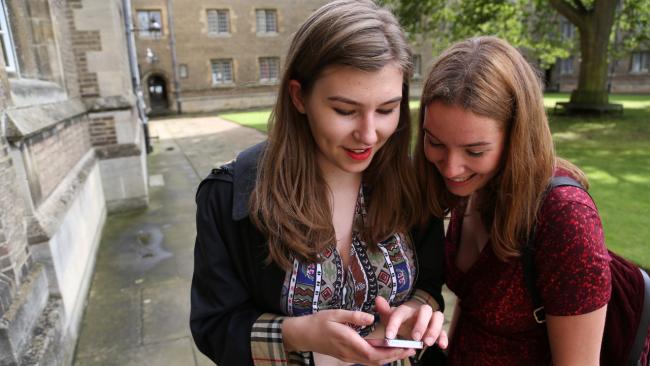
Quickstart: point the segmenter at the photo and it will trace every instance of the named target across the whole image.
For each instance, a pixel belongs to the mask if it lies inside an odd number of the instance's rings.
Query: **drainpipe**
[[[172,74],[174,86],[174,97],[176,102],[177,114],[181,114],[182,110],[180,98],[180,84],[178,79],[177,64],[176,45],[174,25],[173,16],[173,9],[172,0],[168,0],[167,4],[168,18],[169,30],[170,34],[169,41],[171,53],[172,69]]]
[[[151,153],[153,149],[151,145],[148,126],[148,117],[146,114],[146,107],[140,81],[140,74],[137,61],[137,52],[135,44],[133,19],[132,14],[131,0],[122,0],[124,11],[124,19],[126,31],[126,35],[128,54],[133,90],[136,96],[136,108],[143,127],[146,149],[147,153]]]

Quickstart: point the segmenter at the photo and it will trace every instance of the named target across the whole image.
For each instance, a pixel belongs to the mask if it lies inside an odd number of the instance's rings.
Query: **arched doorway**
[[[169,105],[167,93],[167,88],[165,79],[159,75],[151,75],[147,81],[147,85],[148,97],[151,110],[151,114],[162,114],[168,112]]]

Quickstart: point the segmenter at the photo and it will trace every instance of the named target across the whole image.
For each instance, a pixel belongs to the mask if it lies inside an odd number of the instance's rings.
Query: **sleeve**
[[[412,235],[415,245],[418,262],[418,277],[416,281],[413,299],[431,305],[433,309],[444,310],[444,300],[441,293],[444,280],[443,270],[444,266],[444,231],[442,219],[432,218],[426,225],[420,226],[412,231]]]
[[[600,308],[608,303],[611,292],[611,276],[609,268],[610,257],[605,246],[602,224],[596,208],[588,194],[582,190],[574,187],[561,187],[553,190],[542,208],[537,237],[536,267],[539,272],[537,283],[546,313],[550,315],[565,316],[589,313]]]
[[[228,248],[246,243],[227,243],[224,234],[229,233],[230,241],[234,241],[236,223],[231,219],[232,183],[212,179],[201,186],[197,195],[197,212],[196,223],[197,233],[194,257],[194,270],[191,288],[190,328],[195,342],[199,350],[219,365],[283,365],[288,362],[283,347],[281,332],[282,317],[270,314],[265,314],[255,307],[248,291],[238,274],[235,263]]]

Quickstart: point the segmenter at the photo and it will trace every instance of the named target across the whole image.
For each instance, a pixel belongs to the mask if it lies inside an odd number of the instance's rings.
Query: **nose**
[[[459,154],[452,151],[445,151],[437,162],[437,166],[441,174],[445,177],[449,178],[456,177],[464,173],[465,167],[464,159]]]
[[[353,134],[354,138],[358,141],[368,146],[373,145],[377,142],[378,138],[377,133],[375,116],[371,113],[365,113],[358,121],[356,128]]]

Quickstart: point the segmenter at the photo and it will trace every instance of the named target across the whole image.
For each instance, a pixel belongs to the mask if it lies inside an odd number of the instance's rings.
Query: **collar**
[[[230,163],[233,171],[233,196],[232,219],[238,221],[245,218],[249,215],[248,207],[250,196],[255,185],[257,174],[257,167],[259,160],[266,145],[266,140],[249,148],[241,152],[234,161]]]

